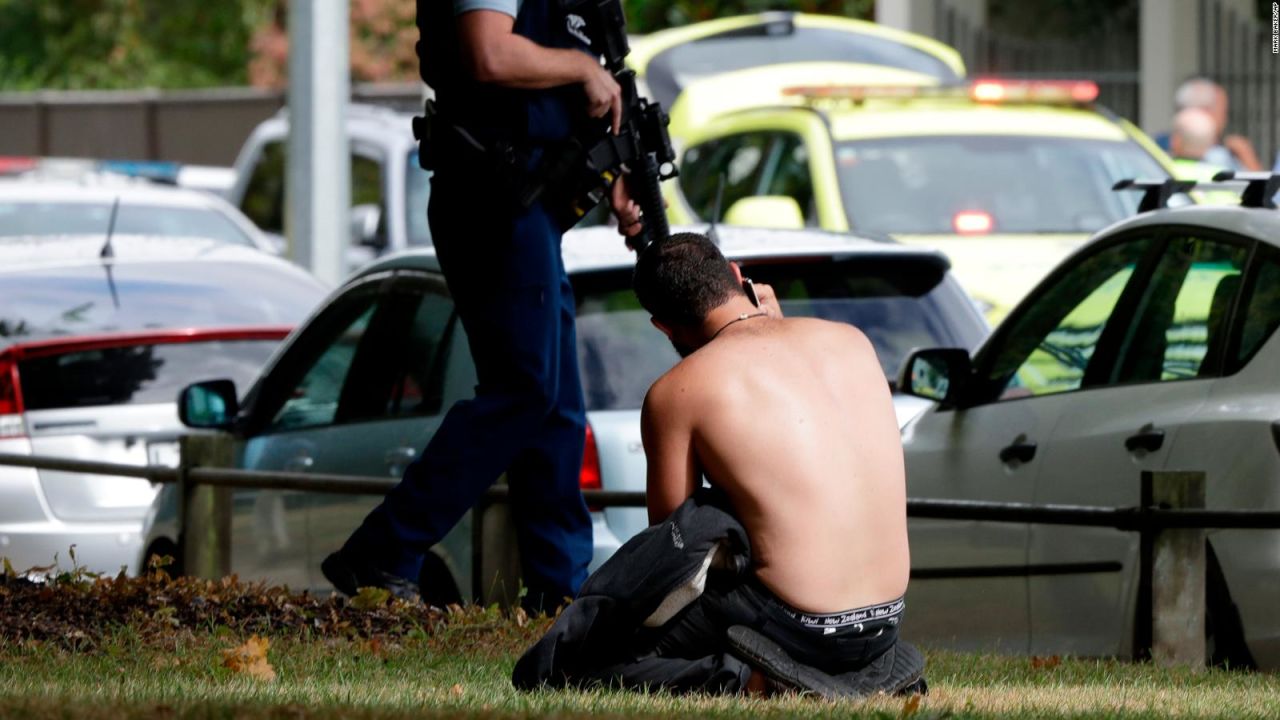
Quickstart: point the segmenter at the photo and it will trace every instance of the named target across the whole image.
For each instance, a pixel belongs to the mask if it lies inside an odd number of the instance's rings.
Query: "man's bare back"
[[[651,523],[662,520],[693,492],[701,474],[726,493],[751,539],[755,574],[776,596],[800,610],[827,614],[893,600],[905,593],[909,574],[903,455],[889,388],[870,341],[852,326],[813,319],[783,319],[778,312],[734,322],[661,378],[651,389],[644,408],[645,445],[650,464],[648,493]],[[735,305],[719,315],[733,321],[745,314]]]

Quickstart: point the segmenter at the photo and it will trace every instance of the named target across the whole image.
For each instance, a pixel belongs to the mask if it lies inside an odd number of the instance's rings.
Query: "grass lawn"
[[[918,702],[891,698],[835,703],[791,696],[771,699],[653,696],[603,690],[517,693],[507,681],[515,658],[550,622],[471,607],[444,614],[372,601],[358,607],[254,586],[151,579],[75,581],[38,585],[10,580],[0,583],[0,717],[162,717],[575,717],[591,715],[671,717],[958,717],[1004,715],[1035,717],[1121,716],[1280,717],[1280,676],[1260,673],[1167,671],[1150,665],[1074,659],[981,656],[939,651],[927,653],[931,695]],[[271,642],[258,675],[229,667],[225,653],[243,645],[255,633]]]

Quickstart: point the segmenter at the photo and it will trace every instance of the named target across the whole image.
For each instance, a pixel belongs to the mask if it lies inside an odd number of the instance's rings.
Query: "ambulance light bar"
[[[1099,91],[1096,83],[1085,80],[1013,80],[977,79],[967,84],[923,86],[872,85],[864,86],[842,85],[793,86],[782,89],[783,96],[797,96],[812,100],[825,99],[859,101],[870,99],[905,99],[934,97],[947,98],[967,98],[977,103],[992,104],[1034,103],[1040,104],[1086,105],[1096,101]]]

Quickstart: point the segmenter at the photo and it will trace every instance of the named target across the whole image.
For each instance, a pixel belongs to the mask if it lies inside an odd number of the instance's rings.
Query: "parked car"
[[[140,464],[171,464],[177,460],[176,438],[183,432],[174,403],[180,388],[210,374],[247,381],[255,376],[279,342],[324,295],[321,284],[296,266],[241,244],[199,238],[120,235],[112,238],[110,256],[102,258],[103,234],[77,238],[38,235],[0,238],[0,453],[34,454]],[[16,569],[52,565],[56,555],[64,568],[70,567],[69,547],[74,545],[76,563],[97,572],[137,571],[143,518],[157,491],[146,480],[43,471],[0,465],[0,552]]]
[[[411,129],[412,115],[373,105],[353,103],[349,105],[346,125],[350,146],[352,221],[352,240],[348,252],[348,266],[354,270],[383,254],[432,244],[426,215],[431,174],[419,167],[418,146]],[[289,121],[286,109],[258,125],[243,145],[235,164],[236,179],[226,197],[258,227],[284,247],[286,205],[284,195]]]
[[[1169,178],[1172,161],[1133,124],[1093,104],[1099,89],[1091,82],[978,80],[960,85],[882,84],[840,85],[848,70],[762,67],[719,76],[690,85],[672,110],[672,136],[681,146],[678,181],[664,185],[672,223],[708,222],[720,207],[724,223],[888,233],[901,242],[939,248],[950,258],[961,284],[989,309],[988,320],[998,321],[1041,278],[1092,233],[1135,212],[1138,198],[1111,193],[1113,183],[1127,177]],[[774,88],[774,95],[745,104],[743,87]]]
[[[1195,206],[1151,211],[1108,227],[1067,259],[1028,295],[971,358],[967,350],[921,350],[904,363],[902,391],[941,401],[906,426],[904,436],[909,494],[918,497],[1119,507],[1138,507],[1141,470],[1190,470],[1207,472],[1207,508],[1278,510],[1280,503],[1280,289],[1280,214],[1270,208]],[[928,577],[914,580],[907,601],[914,609],[911,631],[967,648],[994,648],[1036,654],[1127,655],[1132,645],[1138,575],[1138,535],[1132,532],[1071,526],[917,519],[910,522],[914,571]],[[1280,666],[1280,531],[1209,530],[1208,625],[1213,660],[1272,668]]]
[[[77,238],[99,243],[109,229],[116,234],[146,237],[156,240],[179,237],[204,239],[224,244],[244,246],[276,254],[280,248],[228,203],[206,192],[159,185],[144,181],[95,172],[77,173],[75,181],[61,180],[0,179],[0,246],[10,246],[36,238]],[[55,252],[53,243],[41,242],[32,249],[37,255]]]
[[[419,250],[384,259],[361,271],[338,290],[288,343],[240,402],[216,382],[188,389],[192,398],[215,394],[231,409],[228,417],[196,424],[228,426],[238,438],[237,464],[243,468],[398,477],[423,447],[452,403],[472,395],[476,380],[466,343],[433,253]],[[963,347],[977,346],[987,329],[974,305],[949,275],[946,258],[933,251],[843,234],[723,228],[720,237],[725,254],[741,262],[750,277],[773,285],[786,312],[858,324],[875,345],[889,378],[909,349],[945,338]],[[639,413],[647,388],[679,358],[639,305],[630,286],[634,257],[613,229],[599,228],[568,233],[563,254],[577,298],[578,354],[589,422],[581,485],[616,490],[644,490],[645,464],[640,441]],[[327,588],[317,560],[337,549],[377,499],[298,492],[236,491],[233,512],[231,568],[243,578],[262,578],[296,587]],[[489,587],[473,587],[472,521],[469,515],[434,551],[441,562],[428,564],[420,583],[430,599],[488,596]],[[611,508],[593,513],[595,547],[593,569],[648,523],[643,509]],[[177,494],[167,487],[158,497],[148,531],[147,553],[174,554],[177,550]],[[899,394],[896,407],[903,423],[928,402]]]

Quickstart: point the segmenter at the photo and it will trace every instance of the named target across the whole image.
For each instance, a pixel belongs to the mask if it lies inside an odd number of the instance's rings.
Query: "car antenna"
[[[717,230],[717,226],[720,220],[722,209],[723,195],[728,173],[722,172],[718,176],[716,193],[710,223],[706,233],[709,240],[718,247],[720,246],[720,241]]]
[[[113,276],[113,262],[108,262],[114,258],[114,251],[112,243],[120,203],[120,199],[117,195],[113,203],[105,240],[98,257],[103,261],[103,266],[106,273],[108,285],[115,309],[121,308],[118,293]]]

